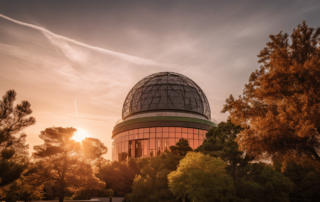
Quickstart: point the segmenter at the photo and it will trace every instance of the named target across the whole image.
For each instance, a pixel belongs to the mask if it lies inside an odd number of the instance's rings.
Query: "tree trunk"
[[[233,173],[232,174],[234,182],[238,181],[237,180],[237,163],[235,163],[231,166],[233,166]]]
[[[182,200],[182,202],[185,202],[186,200],[185,201],[186,195],[183,195]]]
[[[59,192],[59,202],[63,202],[64,198],[64,186],[61,186]]]

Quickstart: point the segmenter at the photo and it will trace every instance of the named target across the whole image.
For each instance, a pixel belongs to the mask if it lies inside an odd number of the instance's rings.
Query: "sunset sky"
[[[173,71],[187,76],[197,83],[206,94],[211,107],[212,117],[219,122],[226,120],[227,114],[220,113],[226,98],[231,94],[238,96],[242,92],[251,72],[259,67],[257,56],[269,40],[268,36],[282,31],[291,34],[293,29],[304,20],[311,27],[320,27],[320,1],[208,1],[181,1],[164,0],[154,1],[83,1],[79,0],[59,1],[8,1],[0,0],[0,95],[3,96],[7,90],[14,89],[17,93],[18,102],[25,99],[31,103],[36,124],[26,129],[31,152],[34,145],[43,143],[38,136],[46,127],[74,127],[87,131],[90,136],[101,140],[110,149],[105,158],[111,158],[111,135],[114,124],[121,116],[122,105],[128,92],[139,80],[153,73],[164,71]],[[76,112],[75,101],[77,106],[77,117]]]

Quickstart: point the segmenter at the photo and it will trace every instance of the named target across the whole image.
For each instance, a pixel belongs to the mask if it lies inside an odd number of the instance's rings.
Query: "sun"
[[[80,142],[87,137],[90,137],[89,133],[84,130],[79,128],[72,138],[73,139],[76,141]]]

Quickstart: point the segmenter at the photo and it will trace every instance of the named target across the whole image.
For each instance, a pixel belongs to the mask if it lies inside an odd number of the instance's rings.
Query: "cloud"
[[[154,61],[133,56],[108,50],[101,48],[93,46],[88,45],[72,39],[59,35],[55,34],[44,28],[39,26],[18,21],[4,15],[0,14],[0,17],[15,23],[21,25],[41,31],[50,41],[52,44],[60,48],[66,55],[66,56],[72,60],[77,60],[81,61],[82,57],[81,53],[77,52],[76,52],[67,44],[70,43],[92,50],[96,51],[116,57],[136,64],[145,65],[154,65],[161,66],[166,65]]]

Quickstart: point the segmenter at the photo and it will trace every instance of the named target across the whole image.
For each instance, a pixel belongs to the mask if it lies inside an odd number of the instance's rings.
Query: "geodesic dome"
[[[132,115],[143,112],[154,111],[181,111],[195,113],[203,115],[209,120],[211,119],[211,113],[209,104],[205,94],[197,84],[189,78],[180,74],[172,72],[160,72],[148,76],[139,81],[130,91],[125,100],[122,112],[122,118],[124,119]]]

